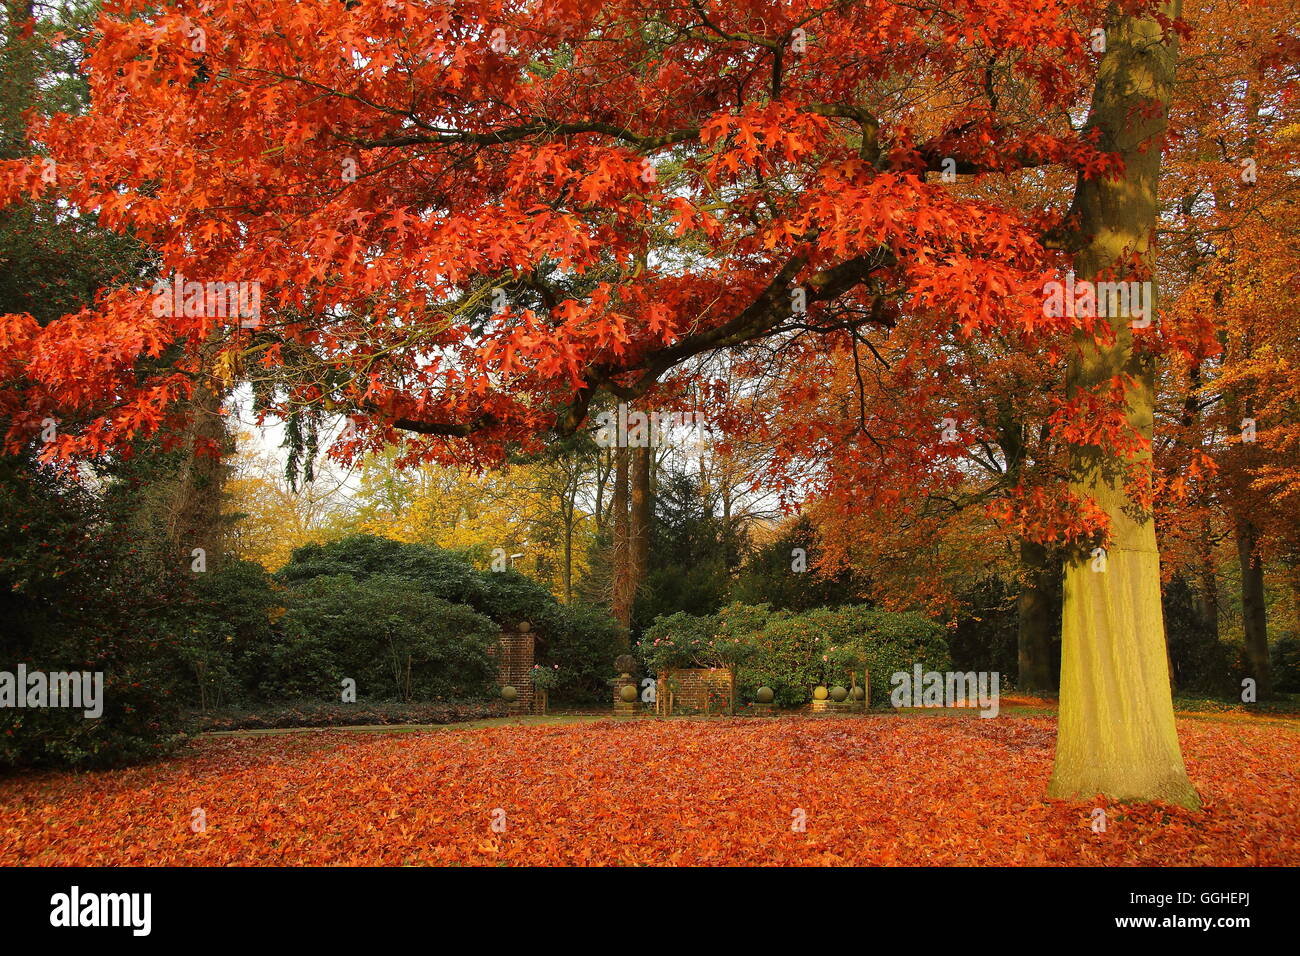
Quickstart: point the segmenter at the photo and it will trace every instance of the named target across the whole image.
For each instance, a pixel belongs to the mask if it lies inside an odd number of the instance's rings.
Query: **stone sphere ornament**
[[[518,632],[522,634],[526,634],[530,632],[531,628],[530,622],[526,621],[521,621],[518,625]]]
[[[865,699],[865,689],[859,685],[852,688],[851,695],[854,700],[861,701]]]
[[[508,685],[501,687],[501,696],[507,703],[517,700],[518,693],[515,687]]]
[[[818,685],[813,691],[813,699],[820,701],[822,700],[826,700],[828,696],[828,689],[822,685]]]
[[[848,697],[848,692],[844,687],[837,685],[830,689],[830,696],[833,701],[838,703],[843,701]]]
[[[774,692],[772,688],[764,686],[758,689],[757,694],[757,699],[759,703],[766,704],[771,704],[774,699]]]
[[[620,691],[621,700],[627,703],[631,703],[635,702],[638,696],[637,688],[631,684],[624,684]]]

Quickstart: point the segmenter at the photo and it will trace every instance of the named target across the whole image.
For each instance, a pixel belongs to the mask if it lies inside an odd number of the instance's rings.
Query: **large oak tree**
[[[94,99],[89,116],[38,122],[31,133],[51,162],[9,164],[0,185],[7,200],[55,195],[153,243],[185,306],[157,309],[164,288],[121,289],[43,328],[26,316],[0,317],[0,337],[26,387],[9,393],[10,445],[24,445],[53,408],[88,419],[49,448],[54,457],[97,455],[170,423],[191,396],[252,380],[261,407],[309,426],[324,412],[353,415],[340,455],[397,442],[405,458],[499,462],[508,449],[581,429],[598,394],[630,402],[677,388],[699,355],[802,336],[883,335],[905,318],[952,342],[1004,333],[1075,334],[1079,353],[1053,425],[1077,447],[1075,488],[1094,497],[1109,518],[1110,570],[1101,576],[1077,561],[1067,572],[1061,735],[1053,793],[1195,801],[1179,755],[1160,641],[1157,558],[1149,519],[1138,518],[1150,420],[1147,357],[1123,321],[1095,324],[1043,309],[1042,281],[1073,260],[1081,277],[1098,278],[1146,261],[1173,49],[1169,7],[1133,2],[954,0],[942,3],[615,0],[609,3],[380,0],[290,5],[262,0],[148,3],[125,0],[106,14],[88,63]],[[949,188],[956,175],[1015,175],[1051,167],[1079,177],[1072,218],[1066,200],[1032,209]],[[263,314],[253,329],[195,299],[184,282],[260,282]],[[157,374],[138,375],[139,359],[180,345],[187,357]],[[1095,76],[1089,127],[1076,131],[1070,119],[1086,110]],[[1093,32],[1104,26],[1108,46],[1098,65]]]

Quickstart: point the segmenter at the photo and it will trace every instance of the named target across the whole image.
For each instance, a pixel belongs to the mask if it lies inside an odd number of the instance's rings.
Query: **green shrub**
[[[823,658],[833,645],[825,628],[825,616],[833,612],[820,611],[788,616],[771,622],[755,639],[759,650],[756,656],[738,677],[741,697],[749,700],[760,686],[768,686],[774,690],[776,703],[780,706],[798,706],[808,701],[808,686],[824,683],[829,668]]]
[[[570,606],[558,605],[553,619],[541,625],[536,655],[539,663],[549,666],[559,664],[558,679],[549,694],[551,701],[582,705],[608,703],[610,696],[609,678],[613,675],[613,661],[620,651],[620,633],[617,625],[606,609],[579,604]]]
[[[1271,667],[1275,691],[1286,693],[1300,693],[1300,637],[1294,634],[1284,634],[1271,644]]]
[[[873,703],[879,704],[886,699],[891,674],[910,669],[918,661],[928,669],[945,670],[951,666],[941,627],[920,614],[888,612],[858,605],[832,609],[825,608],[771,620],[758,639],[759,652],[737,675],[742,694],[750,698],[759,686],[772,686],[778,703],[789,707],[808,701],[808,687],[823,684],[850,683],[850,669],[867,668]]]
[[[314,577],[294,589],[270,656],[270,677],[262,695],[267,699],[339,700],[344,678],[356,680],[358,700],[465,698],[490,695],[496,669],[489,652],[498,639],[498,628],[491,620],[469,608],[423,593],[407,578],[381,574],[361,580],[340,574]]]
[[[891,613],[862,606],[817,609],[797,615],[772,611],[766,606],[734,603],[715,615],[697,616],[681,612],[656,619],[636,649],[648,668],[655,672],[684,667],[733,666],[737,671],[738,699],[753,699],[759,686],[770,686],[781,706],[798,706],[808,701],[808,688],[820,684],[850,684],[853,670],[861,681],[863,667],[869,671],[874,702],[886,701],[890,675],[920,662],[928,669],[947,670],[951,665],[941,627],[918,613]]]
[[[195,577],[179,631],[177,653],[187,678],[183,695],[186,702],[205,710],[253,698],[256,689],[267,677],[271,650],[274,645],[274,621],[283,613],[285,596],[274,589],[273,582],[262,566],[253,562],[234,561]]]
[[[773,621],[790,617],[789,611],[773,611],[768,604],[749,605],[738,602],[734,602],[721,609],[715,617],[717,622],[716,629],[718,636],[751,640],[763,631]]]
[[[534,664],[530,671],[530,680],[535,691],[545,692],[549,696],[558,686],[562,678],[562,672],[559,665]]]
[[[1217,631],[1197,608],[1197,594],[1184,575],[1176,573],[1162,589],[1162,604],[1169,657],[1172,668],[1173,683],[1178,692],[1190,694],[1229,695],[1240,692],[1240,681],[1234,678],[1234,671],[1245,669],[1237,663],[1242,650],[1220,640]]]
[[[123,532],[123,520],[76,483],[8,455],[0,463],[0,601],[0,668],[14,675],[20,662],[31,672],[101,672],[103,713],[88,719],[80,708],[0,708],[0,767],[43,765],[104,767],[164,754],[179,738],[180,721],[174,635],[183,617],[187,588],[194,575],[148,563],[136,554],[136,543]]]
[[[695,615],[680,611],[673,614],[656,618],[635,647],[638,656],[647,669],[656,674],[662,674],[670,669],[711,666],[702,662],[709,649],[709,643],[717,631],[719,618],[715,615]]]
[[[536,652],[538,662],[560,665],[562,676],[551,696],[555,700],[579,705],[607,701],[613,659],[618,652],[620,632],[606,609],[583,605],[561,606],[544,586],[512,569],[499,572],[475,569],[465,554],[423,544],[409,544],[369,535],[355,535],[324,545],[312,545],[296,550],[288,564],[276,574],[280,581],[295,587],[322,576],[345,574],[361,581],[379,575],[407,580],[409,589],[456,605],[465,605],[494,622],[500,630],[512,630],[527,620],[537,637]]]

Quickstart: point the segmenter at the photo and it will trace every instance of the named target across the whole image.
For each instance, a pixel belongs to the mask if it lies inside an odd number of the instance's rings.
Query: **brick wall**
[[[731,671],[725,668],[693,668],[668,671],[665,676],[676,680],[676,688],[673,692],[673,702],[674,710],[687,713],[703,713],[707,710],[712,713],[724,713],[728,705],[731,686]],[[658,700],[667,700],[668,689],[661,680],[657,693]],[[711,690],[716,699],[713,703],[708,702]]]
[[[532,713],[535,707],[535,696],[531,678],[531,671],[535,661],[535,635],[531,633],[506,632],[502,634],[498,646],[492,649],[492,656],[496,659],[498,670],[498,685],[503,686],[514,686],[519,695],[510,707],[513,712]]]

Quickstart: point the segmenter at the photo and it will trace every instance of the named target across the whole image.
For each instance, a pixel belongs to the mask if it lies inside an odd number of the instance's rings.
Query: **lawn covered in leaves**
[[[1055,724],[1053,717],[1001,718],[868,716],[837,718],[636,720],[401,733],[313,732],[199,739],[173,760],[118,771],[84,774],[47,772],[0,779],[0,864],[879,864],[1300,865],[1300,733],[1293,724],[1181,720],[1179,727],[1189,771],[1207,806],[1200,814],[1169,807],[1052,802],[1042,797],[1051,769]],[[1090,812],[1107,805],[1107,831],[1093,833]],[[207,829],[193,833],[194,809],[202,809]]]

